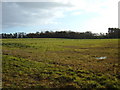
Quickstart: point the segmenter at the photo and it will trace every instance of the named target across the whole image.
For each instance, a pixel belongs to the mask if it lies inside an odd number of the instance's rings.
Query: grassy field
[[[119,71],[120,65],[118,59],[118,53],[119,55],[118,48],[118,39],[61,39],[43,38],[37,39],[27,38],[25,39],[3,39],[2,42],[2,50],[3,58],[2,56],[3,80],[3,88],[115,88],[120,89],[120,69]],[[98,57],[106,57],[106,59],[95,59]]]

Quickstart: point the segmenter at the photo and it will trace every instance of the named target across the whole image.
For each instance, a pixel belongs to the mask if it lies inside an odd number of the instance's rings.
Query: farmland
[[[3,88],[116,88],[120,89],[120,70],[117,70],[120,68],[118,58],[119,51],[118,50],[119,46],[118,45],[118,39],[72,39],[40,38],[20,38],[16,39],[2,39],[2,62],[3,76],[2,74],[3,80]],[[96,59],[99,57],[107,57],[104,59]]]

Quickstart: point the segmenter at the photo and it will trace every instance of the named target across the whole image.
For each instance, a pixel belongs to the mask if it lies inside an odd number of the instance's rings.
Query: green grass
[[[3,61],[2,59],[3,65],[3,88],[69,88],[67,87],[74,88],[116,88],[120,89],[120,73],[119,68],[118,53],[119,55],[118,48],[118,39],[58,39],[46,38],[34,39],[30,38],[28,39],[3,39],[2,41]],[[106,55],[107,59],[99,60],[95,58],[97,57],[101,57]]]

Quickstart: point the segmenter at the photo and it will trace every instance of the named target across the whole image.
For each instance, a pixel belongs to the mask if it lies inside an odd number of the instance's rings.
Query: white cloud
[[[71,14],[76,16],[77,15],[81,15],[83,13],[79,12],[74,12]]]
[[[91,19],[87,21],[86,25],[84,26],[87,27],[87,29],[92,31],[95,32],[105,32],[103,33],[107,32],[109,27],[117,28],[118,26],[118,2],[113,0],[106,0],[108,1],[103,3],[104,7],[99,9],[98,14],[99,12],[99,16]]]

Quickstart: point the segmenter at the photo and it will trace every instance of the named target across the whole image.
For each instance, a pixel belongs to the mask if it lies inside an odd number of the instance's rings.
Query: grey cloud
[[[61,8],[66,7],[71,7],[73,5],[71,4],[66,4],[54,2],[30,2],[32,3],[28,2],[30,3],[20,2],[18,3],[17,4],[25,8],[35,8],[44,9],[57,8],[63,7]],[[31,7],[31,6],[32,6],[33,7]]]
[[[0,32],[2,29],[2,3],[0,3],[0,14],[1,12],[0,17]]]
[[[60,17],[59,13],[63,14],[63,12],[64,8],[68,8],[73,6],[69,4],[65,4],[54,2],[3,2],[2,5],[2,22],[3,28],[10,27],[23,26],[37,24],[45,24],[53,22],[55,19]]]
[[[5,1],[1,1],[4,2],[52,2],[57,0],[3,0]]]

